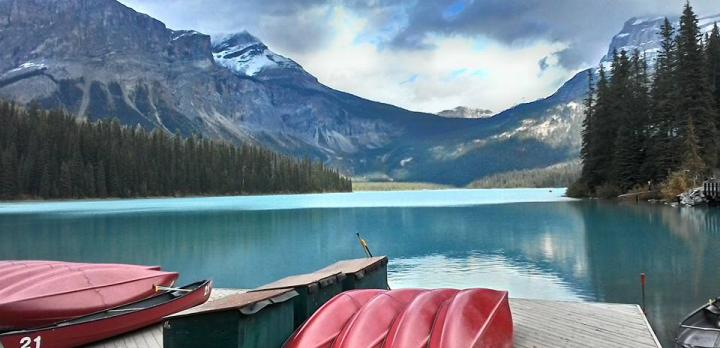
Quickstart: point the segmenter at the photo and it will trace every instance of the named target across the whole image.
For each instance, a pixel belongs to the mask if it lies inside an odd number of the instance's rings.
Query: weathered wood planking
[[[514,323],[516,348],[565,347],[600,347],[604,348],[623,347],[641,347],[657,348],[661,346],[638,305],[577,302],[566,302],[522,299],[511,299],[510,303]]]
[[[525,299],[509,299],[514,323],[515,348],[609,348],[618,347],[656,348],[661,347],[640,309],[637,305],[578,302],[567,302]],[[162,348],[162,331],[161,324],[98,343],[90,347],[115,348]],[[210,300],[214,300],[243,291],[230,289],[215,289]]]

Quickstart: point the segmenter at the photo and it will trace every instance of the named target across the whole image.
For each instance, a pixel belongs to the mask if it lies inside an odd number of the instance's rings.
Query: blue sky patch
[[[412,84],[416,82],[418,78],[418,74],[414,74],[407,79],[399,83],[400,85],[407,84]]]
[[[445,9],[442,14],[443,19],[451,21],[458,17],[465,9],[466,5],[464,0],[457,0]]]

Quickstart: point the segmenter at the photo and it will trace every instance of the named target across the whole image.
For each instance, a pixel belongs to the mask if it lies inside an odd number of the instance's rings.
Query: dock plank
[[[581,302],[568,302],[510,298],[510,304],[513,317],[515,348],[622,348],[630,346],[641,348],[657,348],[661,347],[646,319],[637,305]],[[124,348],[139,347],[162,348],[162,328],[160,324],[94,344],[93,348],[109,347]],[[214,289],[210,301],[213,301],[245,291],[232,289]]]
[[[515,343],[517,347],[537,348],[544,347],[625,347],[629,346],[638,347],[660,347],[657,339],[636,305],[577,302],[565,302],[521,299],[511,299],[510,303],[515,327]]]

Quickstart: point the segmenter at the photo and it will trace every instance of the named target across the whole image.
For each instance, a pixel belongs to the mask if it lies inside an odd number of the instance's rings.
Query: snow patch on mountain
[[[17,72],[27,70],[33,70],[46,69],[47,67],[45,64],[41,63],[30,62],[26,62],[15,68],[7,72],[10,73]]]
[[[48,69],[47,65],[43,63],[33,62],[26,62],[12,69],[0,74],[0,84],[15,79],[29,76],[44,72]]]
[[[481,109],[459,106],[453,109],[444,110],[436,114],[439,116],[449,118],[464,118],[473,119],[490,118],[495,114],[491,110],[485,109]]]
[[[173,30],[171,39],[172,41],[176,41],[183,38],[196,35],[203,35],[204,37],[204,34],[198,32],[193,30],[180,30],[178,31],[174,31]]]
[[[219,65],[227,68],[239,75],[248,76],[254,76],[265,70],[274,69],[284,69],[303,70],[300,66],[292,60],[275,53],[268,49],[268,47],[250,33],[244,31],[239,33],[226,35],[221,35],[212,37],[212,51],[215,62]]]

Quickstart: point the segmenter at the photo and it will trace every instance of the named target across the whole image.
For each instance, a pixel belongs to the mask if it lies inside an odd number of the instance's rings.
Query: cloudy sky
[[[633,16],[678,15],[686,0],[348,0],[344,1],[294,0],[119,0],[125,4],[161,20],[174,29],[193,29],[209,34],[228,33],[246,30],[263,40],[272,50],[295,60],[326,85],[364,97],[420,111],[435,112],[461,105],[500,111],[515,104],[548,96],[577,71],[597,63],[607,49],[611,37],[619,31],[626,20]],[[701,16],[720,13],[720,0],[693,0],[692,4]]]

